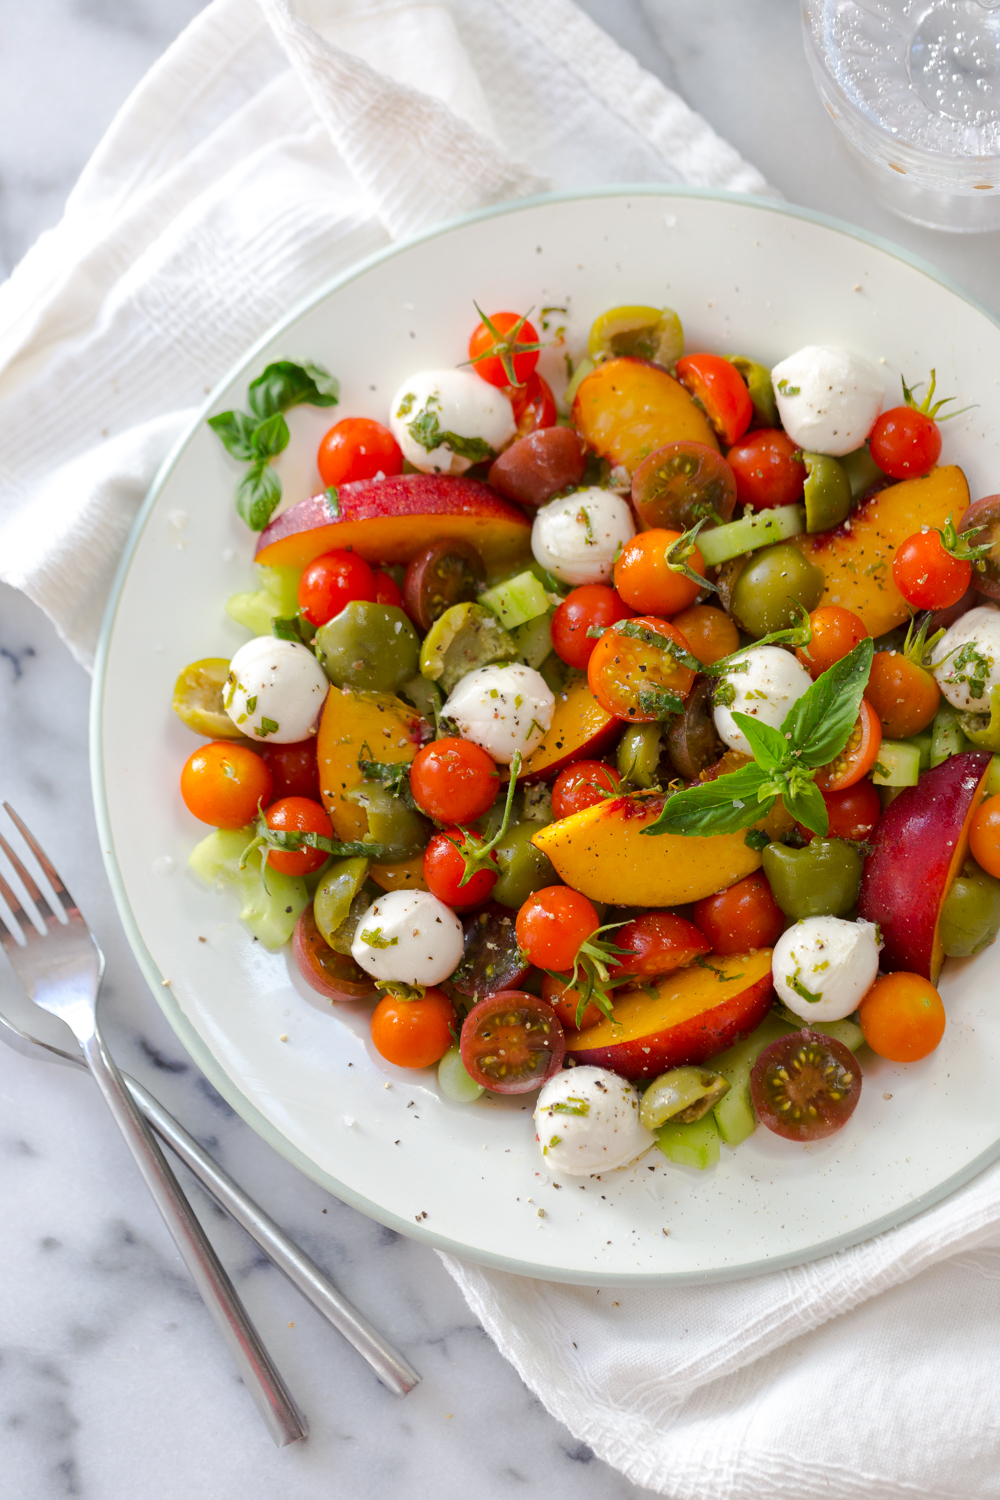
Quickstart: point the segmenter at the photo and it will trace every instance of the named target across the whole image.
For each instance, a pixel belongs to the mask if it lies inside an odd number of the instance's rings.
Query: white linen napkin
[[[62,222],[39,240],[0,293],[0,575],[40,603],[82,663],[90,664],[113,571],[135,513],[160,461],[215,381],[289,307],[364,254],[459,212],[548,187],[635,180],[696,183],[753,192],[769,191],[760,174],[566,0],[337,0],[214,0],[147,76],[120,113],[73,191]],[[926,1495],[977,1500],[1000,1493],[996,1459],[983,1435],[995,1432],[1000,1300],[1000,1166],[915,1221],[860,1247],[803,1267],[725,1286],[623,1292],[556,1286],[442,1259],[487,1329],[542,1402],[583,1442],[638,1483],[683,1500]]]

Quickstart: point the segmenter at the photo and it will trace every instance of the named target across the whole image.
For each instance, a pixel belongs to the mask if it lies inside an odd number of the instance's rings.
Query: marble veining
[[[621,1500],[641,1493],[547,1415],[480,1329],[433,1253],[341,1205],[290,1167],[250,1131],[190,1063],[150,997],[123,935],[105,878],[91,808],[87,760],[88,680],[32,604],[0,587],[0,787],[51,850],[106,950],[105,1017],[115,1056],[160,1098],[412,1359],[425,1380],[406,1400],[396,1399],[192,1182],[192,1197],[311,1425],[309,1442],[279,1454],[270,1444],[88,1077],[0,1049],[0,1497],[4,1500],[313,1500],[406,1494],[414,1500],[544,1493],[552,1500]],[[945,237],[901,224],[856,183],[813,91],[801,50],[797,7],[775,0],[583,0],[583,7],[726,135],[790,199],[852,220],[926,255],[995,307],[1000,299],[994,237]],[[55,221],[78,171],[129,90],[200,5],[197,0],[35,0],[31,6],[4,6],[0,39],[0,274],[10,269],[39,232]],[[0,967],[0,994],[14,982]]]

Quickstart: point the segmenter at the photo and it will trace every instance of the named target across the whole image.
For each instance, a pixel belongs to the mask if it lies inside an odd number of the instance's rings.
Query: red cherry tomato
[[[893,563],[893,578],[904,599],[916,609],[944,609],[956,603],[968,589],[972,575],[972,566],[969,561],[951,556],[945,549],[937,531],[928,529],[912,535],[898,548]]]
[[[264,816],[267,827],[273,831],[289,833],[313,833],[331,840],[334,836],[331,821],[325,810],[319,803],[303,797],[287,797],[268,806]],[[295,851],[285,851],[272,848],[267,851],[267,864],[278,872],[292,876],[303,876],[320,868],[328,858],[327,853],[320,849],[306,847]]]
[[[329,947],[316,925],[312,907],[308,906],[299,918],[293,938],[292,949],[296,965],[301,976],[312,988],[334,1003],[349,1003],[374,998],[378,992],[370,975],[360,968],[349,954],[342,954]]]
[[[627,952],[615,957],[615,973],[628,974],[644,977],[653,977],[665,974],[685,966],[695,958],[711,951],[711,944],[695,924],[669,911],[647,911],[609,935],[615,946]]]
[[[335,550],[317,557],[305,569],[298,584],[298,600],[301,613],[315,626],[320,627],[336,616],[349,603],[356,600],[376,602],[376,585],[373,571],[368,563],[356,553],[343,550]]]
[[[520,908],[516,920],[516,935],[521,948],[531,963],[542,969],[564,972],[572,971],[580,945],[597,930],[600,924],[596,910],[587,897],[567,886],[549,886],[534,892]]]
[[[383,570],[378,570],[374,572],[375,588],[375,602],[385,606],[402,607],[402,591],[390,574]]]
[[[881,805],[877,791],[870,780],[862,779],[852,786],[838,792],[828,792],[824,794],[829,820],[828,837],[864,842],[868,839],[881,815]],[[798,824],[799,833],[809,842],[814,836],[813,832]]]
[[[320,799],[316,738],[288,744],[266,744],[261,747],[261,755],[271,772],[274,786],[266,802],[277,801],[290,796],[307,798],[319,803]]]
[[[552,788],[552,806],[555,817],[561,819],[599,803],[615,792],[622,778],[615,768],[603,762],[595,760],[580,760],[563,769],[556,778]]]
[[[597,642],[596,638],[588,636],[588,629],[604,627],[631,616],[632,612],[612,587],[601,584],[589,584],[573,589],[555,610],[551,624],[553,647],[562,660],[572,667],[585,670]]]
[[[780,429],[759,429],[749,434],[727,451],[726,459],[736,478],[737,504],[741,506],[749,505],[757,510],[797,503],[802,498],[806,474],[799,447]]]
[[[482,747],[457,737],[445,737],[421,748],[411,765],[410,782],[413,798],[424,813],[440,822],[469,824],[491,809],[499,788],[499,774],[495,763]]]
[[[511,402],[519,438],[541,429],[555,427],[558,414],[555,398],[551,389],[543,378],[534,371],[522,386],[507,387],[506,393]]]
[[[818,770],[816,776],[816,784],[824,795],[830,792],[841,792],[861,781],[871,769],[877,757],[882,739],[881,725],[877,713],[866,700],[862,700],[859,717],[846,746],[836,760]]]
[[[680,358],[676,365],[676,377],[701,404],[716,433],[725,445],[733,445],[747,431],[753,416],[753,408],[747,387],[735,367],[719,355],[697,353]]]
[[[467,833],[456,827],[436,834],[431,838],[424,853],[422,866],[425,881],[432,894],[458,911],[479,905],[488,898],[500,872],[494,855],[489,856],[496,868],[480,868],[462,885],[466,867],[459,848],[464,838],[481,845],[486,841],[472,829]]]
[[[876,421],[870,435],[869,445],[872,458],[881,470],[892,478],[900,480],[925,474],[937,463],[943,445],[938,425],[930,415],[913,407],[903,405],[882,413]]]
[[[758,1117],[769,1130],[788,1139],[803,1142],[824,1138],[842,1128],[853,1113],[859,1101],[862,1084],[861,1068],[847,1047],[828,1035],[803,1030],[779,1039],[761,1052],[751,1073],[751,1097]]]
[[[538,345],[538,332],[531,323],[512,312],[499,312],[488,316],[493,330],[482,320],[476,328],[469,341],[469,357],[477,373],[492,386],[506,387],[512,384],[523,386],[534,371],[538,360],[538,348],[523,349],[525,345]]]
[[[331,487],[366,479],[395,476],[402,472],[402,453],[391,432],[379,422],[365,418],[354,417],[341,420],[328,431],[320,443],[317,459],[318,467],[324,485]]]
[[[713,951],[721,955],[736,954],[759,948],[772,947],[784,929],[785,918],[772,893],[768,881],[761,871],[756,871],[723,891],[698,901],[692,908],[692,921],[703,932]]]
[[[454,1005],[442,990],[432,987],[427,989],[422,999],[403,1001],[387,994],[374,1009],[371,1020],[372,1043],[383,1058],[397,1066],[411,1068],[426,1068],[436,1063],[453,1044],[453,1031],[457,1019]]]
[[[565,1050],[565,1038],[562,1027],[552,1007],[525,991],[503,991],[482,1000],[472,1009],[463,1024],[460,1043],[462,1061],[469,1075],[484,1088],[499,1093],[517,1094],[537,1089],[561,1068]]]
[[[239,829],[253,822],[259,805],[271,801],[273,780],[271,771],[263,759],[252,750],[237,743],[218,741],[200,746],[187,760],[181,774],[180,790],[187,808],[196,818],[217,828]]]

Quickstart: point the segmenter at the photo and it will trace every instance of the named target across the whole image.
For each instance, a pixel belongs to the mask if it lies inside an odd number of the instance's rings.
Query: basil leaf
[[[299,619],[298,615],[290,617],[273,617],[271,621],[272,634],[275,638],[292,642],[298,644],[303,644]]]
[[[783,734],[768,724],[750,715],[734,710],[732,716],[734,723],[744,734],[750,745],[751,751],[757,764],[766,770],[770,771],[782,765],[788,757],[790,745]]]
[[[428,453],[443,445],[448,446],[454,454],[467,459],[472,463],[482,462],[495,456],[494,450],[483,439],[476,437],[466,437],[441,428],[437,415],[428,404],[408,426],[408,432]]]
[[[209,418],[207,423],[218,435],[231,456],[241,461],[252,461],[255,457],[251,439],[257,423],[241,411],[228,411]]]
[[[757,796],[768,774],[754,762],[732,772],[721,775],[716,780],[685,789],[669,798],[656,822],[643,830],[643,834],[653,835],[667,833],[704,836],[721,833],[730,833],[752,825],[765,816],[775,802],[774,796],[766,796],[762,803]]]
[[[277,455],[287,447],[289,440],[289,430],[284,418],[280,413],[276,413],[259,423],[253,430],[250,439],[252,458],[257,460],[266,459]]]
[[[252,463],[238,485],[236,497],[236,508],[241,517],[252,530],[261,531],[265,528],[281,496],[280,482],[265,458]]]
[[[875,643],[867,636],[847,655],[822,674],[792,706],[781,727],[783,734],[790,733],[789,749],[796,752],[805,764],[814,768],[827,764],[844,750],[857,721],[862,697],[871,671]]]
[[[336,379],[320,366],[309,362],[299,365],[289,361],[278,361],[267,366],[262,374],[249,385],[248,402],[253,413],[261,421],[301,403],[324,407],[337,404],[339,397],[339,385]]]
[[[829,830],[828,810],[824,799],[819,789],[814,782],[804,782],[792,790],[786,788],[782,798],[786,811],[800,823],[821,837],[826,837]]]

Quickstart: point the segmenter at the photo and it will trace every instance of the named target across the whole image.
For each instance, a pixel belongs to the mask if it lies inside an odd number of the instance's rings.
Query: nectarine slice
[[[605,360],[579,384],[573,406],[573,421],[587,445],[603,457],[634,472],[642,460],[671,441],[693,440],[718,451],[718,442],[707,418],[682,385],[660,366],[641,359],[626,357]]]
[[[557,693],[552,723],[544,738],[523,764],[519,779],[551,779],[566,765],[575,760],[599,755],[621,727],[621,721],[606,713],[597,702],[585,678],[572,678],[561,691]]]
[[[772,1004],[771,949],[759,949],[742,955],[715,956],[664,977],[656,987],[655,997],[644,992],[629,993],[614,1003],[614,1021],[605,1019],[583,1032],[568,1034],[566,1056],[577,1063],[601,1066],[631,1079],[651,1078],[668,1069],[704,1061],[749,1035],[764,1019]]]

